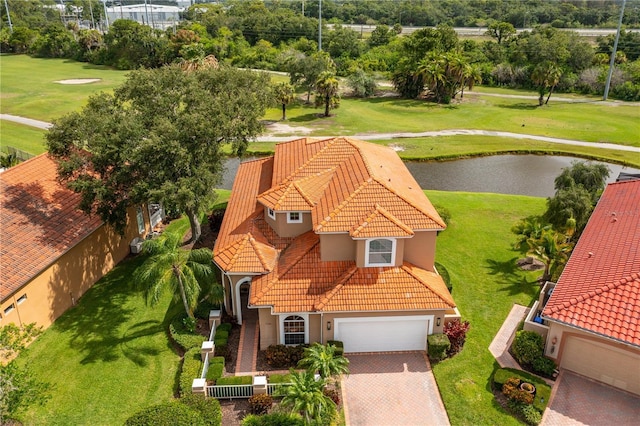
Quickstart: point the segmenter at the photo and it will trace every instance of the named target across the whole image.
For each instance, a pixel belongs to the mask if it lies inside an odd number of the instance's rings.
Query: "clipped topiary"
[[[189,330],[189,328],[184,320],[189,317],[184,313],[180,313],[171,320],[169,327],[170,335],[175,342],[186,351],[193,348],[200,349],[202,344],[207,338],[201,335]]]
[[[221,426],[222,422],[222,412],[220,402],[214,398],[205,398],[205,396],[201,394],[191,394],[179,399],[179,402],[200,413],[205,423],[210,426]]]
[[[185,396],[191,394],[193,379],[200,377],[203,365],[201,360],[200,349],[198,348],[193,348],[185,353],[180,374],[180,395]]]
[[[532,364],[532,369],[536,372],[549,377],[552,377],[557,367],[556,363],[552,360],[543,356],[535,359]]]
[[[256,394],[252,396],[248,400],[250,407],[250,413],[259,415],[267,414],[271,408],[273,404],[273,399],[270,395],[266,394]]]
[[[151,425],[158,426],[206,426],[207,424],[202,417],[201,413],[177,401],[156,405],[142,410],[130,417],[125,422],[125,426],[147,426]]]
[[[244,418],[242,422],[242,426],[305,426],[305,423],[302,417],[298,414],[294,413],[276,412],[264,415],[249,415]]]
[[[428,349],[428,355],[431,360],[435,361],[439,361],[445,359],[450,348],[451,344],[449,338],[444,334],[432,334],[427,337]]]
[[[535,332],[525,330],[519,330],[516,334],[514,341],[511,348],[514,356],[520,364],[530,365],[538,358],[543,357],[543,341],[542,336]]]

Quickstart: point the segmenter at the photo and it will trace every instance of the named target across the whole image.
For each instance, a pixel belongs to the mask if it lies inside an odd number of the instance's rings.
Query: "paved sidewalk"
[[[602,426],[628,426],[640,424],[640,397],[594,381],[566,370],[562,370],[553,390],[549,404],[544,414],[541,425],[546,426],[575,426],[579,425]]]
[[[518,326],[519,322],[523,320],[529,308],[515,303],[509,314],[491,343],[489,347],[489,350],[502,368],[511,368],[520,369],[519,365],[508,351],[511,343],[511,340]]]
[[[259,332],[258,334],[258,314],[257,310],[247,308],[248,295],[241,295],[242,311],[242,322],[238,354],[235,373],[236,375],[246,373],[255,372],[256,368],[256,364]]]
[[[393,352],[395,353],[348,354],[350,375],[343,377],[341,382],[346,424],[352,426],[379,426],[395,425],[410,426],[417,425],[439,426],[450,425],[438,388],[425,352]]]

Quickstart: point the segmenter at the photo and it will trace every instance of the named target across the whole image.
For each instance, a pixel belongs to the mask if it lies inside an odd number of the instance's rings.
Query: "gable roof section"
[[[563,323],[627,343],[640,346],[640,180],[610,183],[602,195],[567,263],[543,312],[543,316],[552,321]]]
[[[307,232],[295,240],[281,255],[276,268],[269,274],[254,278],[251,285],[250,304],[256,306],[273,306],[273,313],[302,312],[422,310],[427,309],[447,309],[456,307],[441,277],[435,273],[426,271],[407,263],[400,267],[376,268],[357,268],[354,261],[320,261],[319,236],[312,232]]]
[[[354,238],[389,237],[405,237],[415,235],[412,230],[378,204],[376,204],[375,208],[367,218],[359,225],[351,230],[350,235]]]
[[[96,215],[87,215],[77,208],[81,197],[58,182],[56,164],[46,154],[42,154],[0,173],[0,217],[1,243],[0,280],[2,284],[0,297],[3,299],[31,280],[73,247],[101,226],[103,222]]]

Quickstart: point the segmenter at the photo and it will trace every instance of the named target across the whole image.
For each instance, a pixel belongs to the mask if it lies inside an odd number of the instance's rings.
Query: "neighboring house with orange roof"
[[[124,237],[118,235],[102,222],[98,216],[84,214],[78,207],[81,196],[68,189],[57,180],[56,164],[45,153],[6,170],[0,174],[0,324],[14,323],[20,325],[34,322],[46,328],[69,308],[100,278],[109,271],[130,252],[130,244],[134,238],[145,236],[159,218],[157,211],[150,215],[150,211],[142,205],[131,209],[128,216],[137,218],[128,223]]]
[[[342,340],[347,352],[413,350],[426,349],[426,335],[441,332],[446,321],[459,316],[455,303],[443,280],[434,267],[436,235],[447,226],[393,149],[342,137],[323,140],[300,139],[276,145],[275,156],[242,163],[238,171],[226,212],[214,249],[214,261],[222,271],[226,310],[242,321],[242,306],[258,310],[260,343],[261,348],[274,344],[294,344]]]
[[[525,327],[541,332],[546,338],[545,355],[555,360],[561,367],[636,394],[640,394],[640,180],[629,180],[609,184],[604,191],[566,265],[556,284],[547,283],[531,313],[541,310],[542,324],[532,322],[530,317]]]

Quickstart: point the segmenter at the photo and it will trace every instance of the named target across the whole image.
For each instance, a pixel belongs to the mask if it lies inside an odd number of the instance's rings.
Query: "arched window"
[[[305,319],[297,315],[292,315],[286,317],[283,322],[284,333],[284,345],[297,345],[305,343]]]
[[[395,256],[395,245],[396,241],[393,239],[374,239],[370,240],[367,240],[366,247],[366,266],[391,266],[394,264]]]

